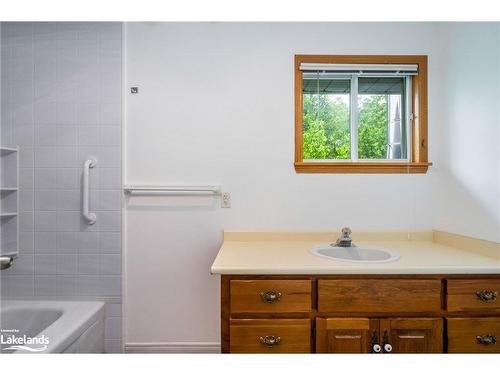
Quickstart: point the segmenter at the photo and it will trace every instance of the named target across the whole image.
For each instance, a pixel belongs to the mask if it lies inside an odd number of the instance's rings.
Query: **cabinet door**
[[[443,334],[442,330],[443,324],[442,319],[438,318],[394,318],[392,319],[384,319],[380,321],[380,335],[383,352],[387,353],[391,352],[396,353],[443,353]]]
[[[316,318],[316,353],[370,353],[372,350],[372,337],[378,338],[378,320],[365,318]]]

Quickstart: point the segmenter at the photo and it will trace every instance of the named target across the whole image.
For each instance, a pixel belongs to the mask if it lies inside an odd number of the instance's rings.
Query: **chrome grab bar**
[[[89,196],[90,192],[89,181],[89,174],[90,168],[94,168],[97,163],[96,159],[89,159],[85,161],[83,171],[83,186],[82,213],[83,217],[84,217],[89,225],[93,225],[96,221],[96,214],[89,212]]]

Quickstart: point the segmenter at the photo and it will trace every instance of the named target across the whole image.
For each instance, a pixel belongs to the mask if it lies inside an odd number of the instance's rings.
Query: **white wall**
[[[440,36],[446,26],[438,24],[354,23],[278,24],[254,23],[243,24],[197,23],[183,24],[134,23],[126,25],[126,87],[139,85],[140,95],[128,95],[126,111],[126,183],[201,184],[219,183],[232,194],[232,209],[221,209],[212,200],[196,201],[190,198],[168,199],[164,198],[130,199],[127,206],[126,313],[126,343],[219,342],[218,277],[209,275],[209,269],[221,243],[223,229],[321,229],[336,231],[344,224],[355,229],[431,230],[434,220],[434,188],[439,181],[432,168],[427,175],[312,175],[296,174],[293,167],[294,127],[293,55],[302,54],[429,54],[429,95],[430,159],[440,169],[438,146],[445,142],[446,132],[437,128],[445,119],[443,94],[447,91],[442,76],[443,42]]]
[[[498,23],[486,24],[448,24],[441,34],[443,47],[442,51],[443,85],[442,107],[443,117],[439,123],[433,124],[436,131],[440,132],[441,142],[435,149],[435,154],[440,163],[436,165],[435,172],[439,182],[436,186],[437,191],[435,225],[437,229],[500,242],[500,159],[499,155],[500,143],[500,27]]]

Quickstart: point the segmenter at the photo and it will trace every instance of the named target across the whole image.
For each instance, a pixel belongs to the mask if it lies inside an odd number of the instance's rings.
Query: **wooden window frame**
[[[295,169],[297,173],[349,173],[400,174],[424,174],[432,164],[428,160],[428,144],[427,135],[428,131],[427,118],[427,55],[295,55]],[[418,64],[418,74],[412,77],[412,107],[413,119],[411,125],[411,153],[409,161],[396,162],[392,161],[360,161],[310,162],[304,162],[303,157],[303,77],[300,68],[301,63],[376,64]]]

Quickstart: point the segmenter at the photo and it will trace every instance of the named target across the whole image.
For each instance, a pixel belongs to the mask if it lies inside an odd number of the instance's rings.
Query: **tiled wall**
[[[2,105],[1,142],[20,146],[20,255],[14,267],[1,273],[1,298],[81,300],[95,299],[107,301],[106,346],[109,352],[121,351],[121,281],[122,263],[121,230],[122,206],[121,177],[121,86],[122,42],[121,23],[2,23],[1,38],[1,95]],[[87,225],[81,218],[81,174],[84,160],[92,156],[98,160],[97,167],[91,170],[91,209],[97,213],[97,223],[92,226]]]

